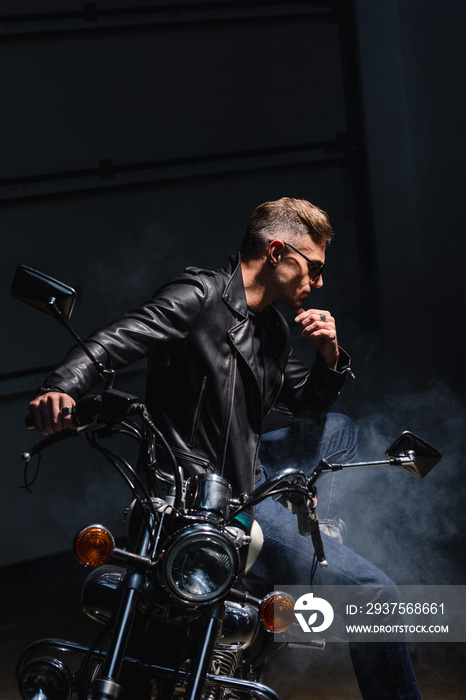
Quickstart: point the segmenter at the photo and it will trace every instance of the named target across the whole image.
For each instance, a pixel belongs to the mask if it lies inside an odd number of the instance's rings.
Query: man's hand
[[[41,434],[45,436],[53,434],[72,427],[72,410],[75,405],[74,399],[66,394],[58,392],[49,392],[34,399],[28,406],[36,428]]]
[[[303,337],[308,337],[314,342],[327,365],[333,369],[337,368],[339,353],[335,321],[329,311],[314,309],[305,310],[300,307],[295,309],[296,313],[295,322],[300,325]]]

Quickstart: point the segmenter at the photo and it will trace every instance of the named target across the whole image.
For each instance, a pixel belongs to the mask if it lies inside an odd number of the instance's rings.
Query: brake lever
[[[29,462],[31,457],[39,453],[53,444],[70,437],[75,437],[78,433],[77,429],[72,428],[47,436],[34,445],[29,451],[24,452],[21,456],[22,461]]]

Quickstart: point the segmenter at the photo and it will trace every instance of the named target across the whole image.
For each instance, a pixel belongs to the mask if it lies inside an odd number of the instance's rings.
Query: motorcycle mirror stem
[[[106,369],[95,357],[84,342],[68,322],[73,310],[77,295],[74,289],[60,281],[25,265],[18,265],[11,286],[11,293],[13,297],[45,313],[53,316],[67,330],[79,347],[87,356],[104,382],[105,389],[111,389],[114,381],[114,371]]]
[[[371,467],[380,466],[397,466],[405,469],[412,473],[416,470],[415,461],[415,453],[412,451],[406,455],[394,457],[389,459],[363,462],[345,463],[330,463],[322,459],[312,473],[308,480],[308,484],[313,485],[322,473],[330,472],[334,472],[349,468]]]
[[[80,348],[87,356],[94,366],[97,372],[104,382],[105,389],[111,389],[113,385],[115,374],[114,370],[106,369],[102,363],[96,359],[84,342],[69,323],[67,318],[62,312],[56,302],[56,298],[52,296],[47,300],[47,305],[50,310],[51,314],[68,331]]]
[[[321,473],[349,468],[393,465],[398,467],[417,478],[423,478],[429,473],[442,457],[441,453],[435,448],[424,440],[410,431],[406,430],[401,433],[385,452],[386,459],[374,461],[336,464],[331,464],[323,458],[312,472],[308,483],[313,486]]]

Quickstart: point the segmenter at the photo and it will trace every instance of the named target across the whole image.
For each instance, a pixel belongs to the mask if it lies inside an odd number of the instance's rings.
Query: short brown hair
[[[286,236],[291,244],[297,244],[304,235],[310,235],[313,240],[330,242],[334,235],[327,213],[306,200],[286,197],[276,200],[263,203],[255,209],[249,221],[246,232],[240,247],[244,259],[259,257],[264,247],[271,238]]]

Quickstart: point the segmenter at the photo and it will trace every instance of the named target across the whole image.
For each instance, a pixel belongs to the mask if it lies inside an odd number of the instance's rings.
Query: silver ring
[[[320,317],[323,322],[324,322],[328,319],[327,318],[326,314],[322,313],[320,313]]]

